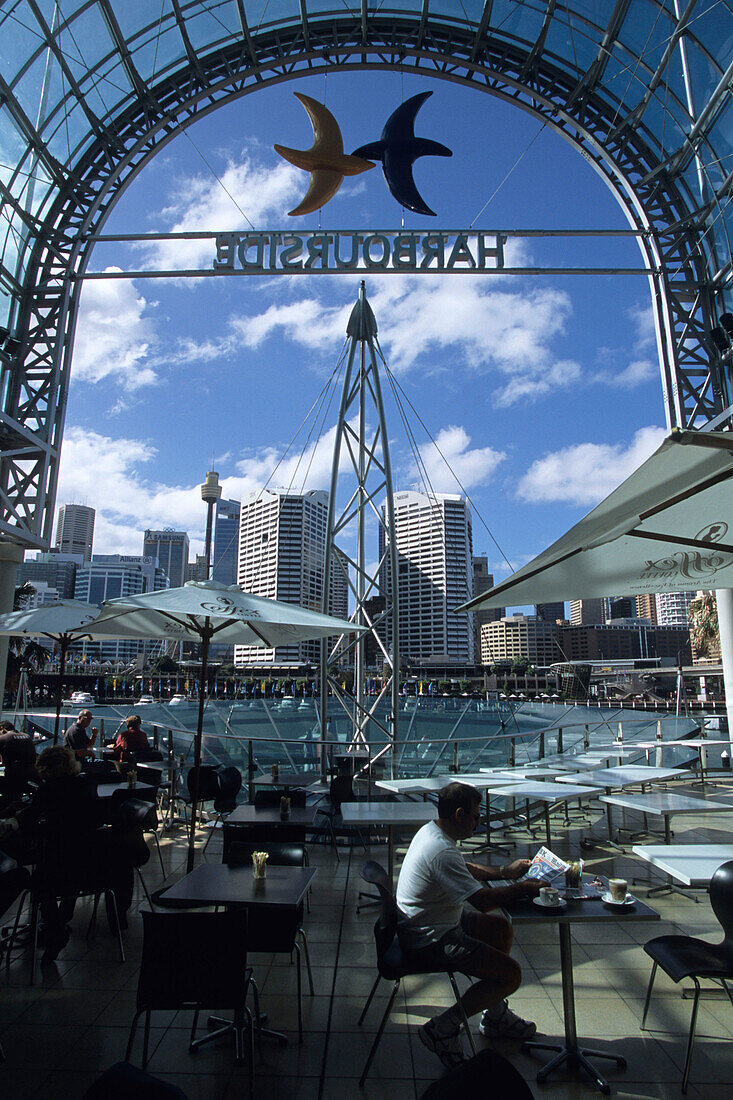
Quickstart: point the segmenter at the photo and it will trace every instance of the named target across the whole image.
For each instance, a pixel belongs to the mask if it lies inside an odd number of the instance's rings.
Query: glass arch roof
[[[119,120],[135,101],[156,95],[156,88],[185,69],[201,70],[204,59],[233,48],[254,57],[260,52],[259,40],[287,27],[298,29],[303,50],[319,27],[352,19],[368,40],[376,20],[391,21],[397,30],[406,17],[449,35],[458,31],[472,35],[477,58],[487,47],[523,55],[525,72],[545,66],[567,80],[569,110],[577,109],[590,92],[607,100],[621,123],[644,129],[646,143],[664,170],[681,176],[691,211],[706,205],[708,240],[720,269],[730,264],[728,201],[733,167],[733,102],[729,94],[733,48],[733,2],[726,0],[580,0],[560,4],[552,0],[408,0],[398,5],[326,0],[108,0],[7,0],[0,12],[0,256],[4,301],[0,322],[9,314],[10,298],[20,290],[32,240],[63,188],[73,182],[76,167],[96,142],[114,146]]]
[[[469,83],[525,107],[565,134],[608,178],[640,238],[652,278],[662,374],[669,424],[699,428],[729,405],[730,353],[710,345],[709,330],[732,300],[731,199],[733,181],[733,0],[402,0],[94,0],[0,0],[0,445],[0,532],[40,546],[49,540],[79,281],[95,234],[122,188],[158,147],[199,115],[262,85],[331,68],[406,68]]]

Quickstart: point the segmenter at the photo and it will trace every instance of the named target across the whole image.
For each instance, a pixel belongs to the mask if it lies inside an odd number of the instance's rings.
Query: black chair
[[[235,808],[238,795],[242,785],[242,773],[235,767],[222,768],[218,773],[219,783],[219,791],[214,800],[214,809],[216,817],[204,847],[205,851],[216,827],[217,823],[223,824],[224,817],[231,813]]]
[[[369,860],[362,866],[361,875],[369,883],[377,887],[381,900],[381,913],[374,926],[378,973],[358,1022],[362,1025],[381,979],[391,980],[394,985],[358,1084],[363,1087],[397,995],[403,978],[419,974],[446,973],[463,1017],[463,1021],[473,1053],[477,1054],[475,1044],[468,1020],[463,1012],[460,992],[458,988],[453,970],[440,970],[435,967],[414,962],[401,948],[397,935],[398,911],[394,895],[385,881],[389,882],[386,871],[377,862]]]
[[[302,902],[292,910],[275,908],[267,912],[261,912],[256,909],[250,910],[248,932],[249,952],[284,953],[296,955],[298,1010],[299,1042],[303,1041],[301,954],[298,936],[302,943],[308,975],[310,997],[315,995],[307,939],[303,926],[304,907]],[[256,842],[234,842],[229,845],[225,862],[230,865],[247,865],[251,863],[252,851],[265,850],[269,853],[268,863],[273,866],[304,867],[308,865],[307,851],[304,845],[282,841]]]
[[[158,834],[159,823],[157,814],[156,791],[139,791],[135,788],[123,789],[112,792],[110,800],[110,820],[112,824],[124,823],[128,821],[121,807],[130,802],[134,802],[145,807],[144,811],[137,810],[129,816],[129,827],[134,828],[138,827],[142,832],[153,836],[155,843],[163,879],[166,875]],[[147,890],[141,876],[141,882],[147,895]]]
[[[317,815],[325,817],[324,827],[323,831],[329,835],[339,863],[340,859],[336,837],[336,829],[352,834],[357,834],[366,853],[367,847],[364,838],[358,826],[344,825],[341,813],[341,805],[345,802],[359,801],[354,791],[352,777],[348,775],[338,775],[331,779],[327,805],[323,807],[319,806],[316,811]]]
[[[14,927],[16,926],[25,900],[31,890],[31,876],[27,869],[18,865],[17,861],[0,852],[0,919],[17,900],[18,906]],[[0,962],[2,962],[3,953],[7,953],[7,962],[9,967],[12,937],[8,929],[7,936],[4,929],[0,942]],[[0,1047],[0,1063],[5,1061],[5,1055],[1,1044]]]
[[[177,913],[143,912],[143,947],[135,1010],[124,1060],[130,1061],[138,1020],[144,1012],[145,1016],[142,1068],[147,1066],[151,1011],[193,1009],[193,1018],[188,1050],[192,1051],[226,1033],[234,1033],[236,1062],[243,1062],[245,1031],[249,1038],[250,1090],[252,1094],[254,1067],[254,1032],[251,1014],[246,1004],[252,973],[247,964],[248,939],[246,910],[234,909],[218,913],[181,912]],[[234,1020],[198,1040],[195,1036],[200,1011],[206,1008],[222,1008],[234,1011]]]
[[[206,802],[212,802],[219,796],[219,772],[217,767],[206,765],[202,765],[199,770],[198,798],[197,803],[199,816],[204,810]],[[188,807],[193,803],[196,771],[195,767],[188,771],[186,778],[187,795],[177,797]],[[190,821],[190,828],[195,830],[196,822]]]
[[[643,947],[653,962],[640,1028],[644,1029],[655,977],[659,966],[675,983],[690,977],[695,987],[681,1091],[686,1094],[692,1058],[699,998],[701,990],[699,978],[707,978],[721,983],[733,1005],[733,996],[726,983],[733,979],[733,861],[728,861],[717,869],[710,882],[709,893],[712,909],[723,930],[724,938],[720,944],[711,944],[696,937],[677,935],[660,936],[650,941]]]
[[[520,1073],[507,1058],[489,1048],[480,1052],[430,1085],[421,1096],[419,1100],[453,1100],[458,1096],[480,1096],[489,1094],[497,1100],[504,1100],[509,1097],[513,1100],[533,1100],[533,1092]]]
[[[89,1088],[83,1096],[83,1100],[187,1100],[186,1094],[178,1087],[151,1075],[127,1062],[118,1062],[105,1071]]]
[[[165,759],[162,751],[153,748],[128,752],[126,758],[136,765],[154,762],[161,762]]]

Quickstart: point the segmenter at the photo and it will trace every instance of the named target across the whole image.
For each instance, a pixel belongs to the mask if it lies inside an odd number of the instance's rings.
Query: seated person
[[[398,935],[404,952],[417,961],[435,965],[436,970],[452,969],[478,979],[461,998],[467,1019],[483,1011],[479,1031],[488,1037],[530,1039],[536,1032],[536,1024],[521,1019],[509,1007],[505,999],[521,984],[521,967],[509,956],[514,936],[508,919],[491,911],[518,899],[537,896],[543,883],[533,878],[491,888],[492,879],[517,879],[526,874],[531,861],[517,860],[507,866],[496,868],[467,862],[455,843],[472,835],[480,820],[480,794],[474,787],[454,781],[438,792],[438,819],[423,826],[413,838],[400,871],[396,896],[399,913]],[[460,1037],[462,1018],[458,1003],[424,1023],[417,1031],[422,1041],[449,1069],[464,1060]]]
[[[148,751],[150,747],[146,734],[141,728],[141,717],[133,714],[128,717],[125,722],[125,728],[119,732],[115,741],[113,751],[114,758],[118,761],[127,758],[128,754]]]
[[[16,730],[10,721],[4,720],[0,722],[0,759],[4,766],[4,776],[0,781],[0,792],[3,802],[9,803],[18,799],[26,792],[29,780],[35,779],[36,750],[32,738],[27,734]]]
[[[68,727],[64,736],[63,745],[71,750],[77,760],[81,761],[83,766],[87,759],[93,757],[93,749],[98,733],[97,727],[91,727],[91,734],[87,732],[92,720],[92,712],[86,708],[79,712],[77,720]]]
[[[80,774],[80,764],[71,750],[62,746],[51,746],[39,755],[36,766],[40,785],[30,805],[18,814],[19,838],[36,865],[45,950],[42,962],[53,961],[69,939],[70,931],[67,926],[72,917],[78,892],[92,884],[105,885],[114,893],[121,924],[126,925],[125,915],[131,903],[133,888],[133,867],[121,854],[114,829],[101,829],[102,807],[86,777]],[[113,915],[107,910],[111,925]]]

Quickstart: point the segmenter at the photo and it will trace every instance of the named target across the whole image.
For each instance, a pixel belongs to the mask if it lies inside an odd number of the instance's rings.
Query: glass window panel
[[[645,1],[631,4],[618,36],[621,41],[630,46],[637,56],[642,56],[645,60],[648,52],[660,46],[664,49],[674,28],[675,22],[656,4]]]
[[[128,44],[134,64],[143,79],[152,81],[154,75],[178,66],[186,58],[182,40],[175,23],[172,28],[168,24],[165,30],[158,36],[156,31],[148,31],[141,39],[134,39]]]
[[[80,88],[83,93],[90,108],[101,121],[109,115],[114,113],[115,108],[129,97],[132,86],[121,62],[115,61],[107,68],[89,75],[85,80],[80,82]]]
[[[498,11],[492,14],[492,25],[500,31],[502,35],[514,36],[528,43],[535,43],[543,25],[544,13],[544,5],[541,9],[511,2],[499,6],[504,9],[503,15]]]
[[[0,62],[6,81],[10,83],[24,63],[42,44],[43,36],[31,12],[16,4],[15,10],[8,12],[4,17],[0,16]]]
[[[125,0],[124,3],[114,5],[116,19],[126,39],[137,33],[140,29],[152,25],[157,26],[163,7],[163,18],[169,22],[174,19],[170,3],[161,4],[161,0]]]
[[[61,73],[58,64],[53,55],[49,56],[49,51],[45,48],[34,61],[13,88],[14,93],[25,113],[32,124],[36,125],[45,81],[49,90],[47,102],[50,111],[62,94]]]
[[[27,143],[18,130],[15,123],[6,107],[0,109],[0,163],[13,169],[23,155],[27,147]]]
[[[698,111],[701,105],[705,103],[720,81],[721,75],[708,56],[692,43],[687,42],[687,58],[694,98]],[[729,58],[733,53],[733,43],[730,48]]]
[[[77,79],[88,69],[93,67],[113,49],[113,42],[103,18],[97,6],[93,5],[82,12],[59,31],[58,38],[74,75]],[[113,2],[113,8],[117,9],[120,5]]]
[[[43,131],[44,140],[50,152],[62,163],[71,163],[75,158],[75,153],[79,146],[94,133],[78,99],[74,98],[68,100],[66,107],[59,110]]]
[[[267,25],[289,19],[300,19],[300,11],[297,0],[255,0],[251,2],[245,0],[245,9],[249,27],[251,31],[256,30],[261,25]],[[331,6],[333,10],[338,10],[339,4],[332,2]]]
[[[207,51],[215,44],[223,42],[227,44],[229,36],[227,28],[222,26],[221,22],[207,11],[188,16],[185,23],[186,30],[194,50],[203,53]]]
[[[709,129],[709,135],[711,143],[719,157],[724,160],[728,171],[733,170],[733,158],[731,154],[733,150],[733,103],[729,94],[724,99],[722,109],[718,112],[714,123]]]
[[[598,51],[598,43],[594,38],[590,37],[585,26],[577,23],[568,25],[568,21],[563,13],[562,17],[553,19],[546,41],[545,52],[567,59],[569,65],[579,67],[584,73],[594,60]]]

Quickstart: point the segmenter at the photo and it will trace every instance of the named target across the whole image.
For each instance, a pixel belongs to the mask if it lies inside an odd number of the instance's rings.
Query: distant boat
[[[144,694],[137,700],[136,706],[147,705],[154,705],[156,702],[155,698],[149,694]]]
[[[76,691],[71,694],[69,699],[63,701],[64,705],[73,706],[73,707],[80,706],[84,707],[96,704],[96,699],[91,693],[82,691]]]
[[[180,694],[174,694],[166,705],[171,706],[179,706],[188,704],[192,701],[188,699],[186,695]]]

